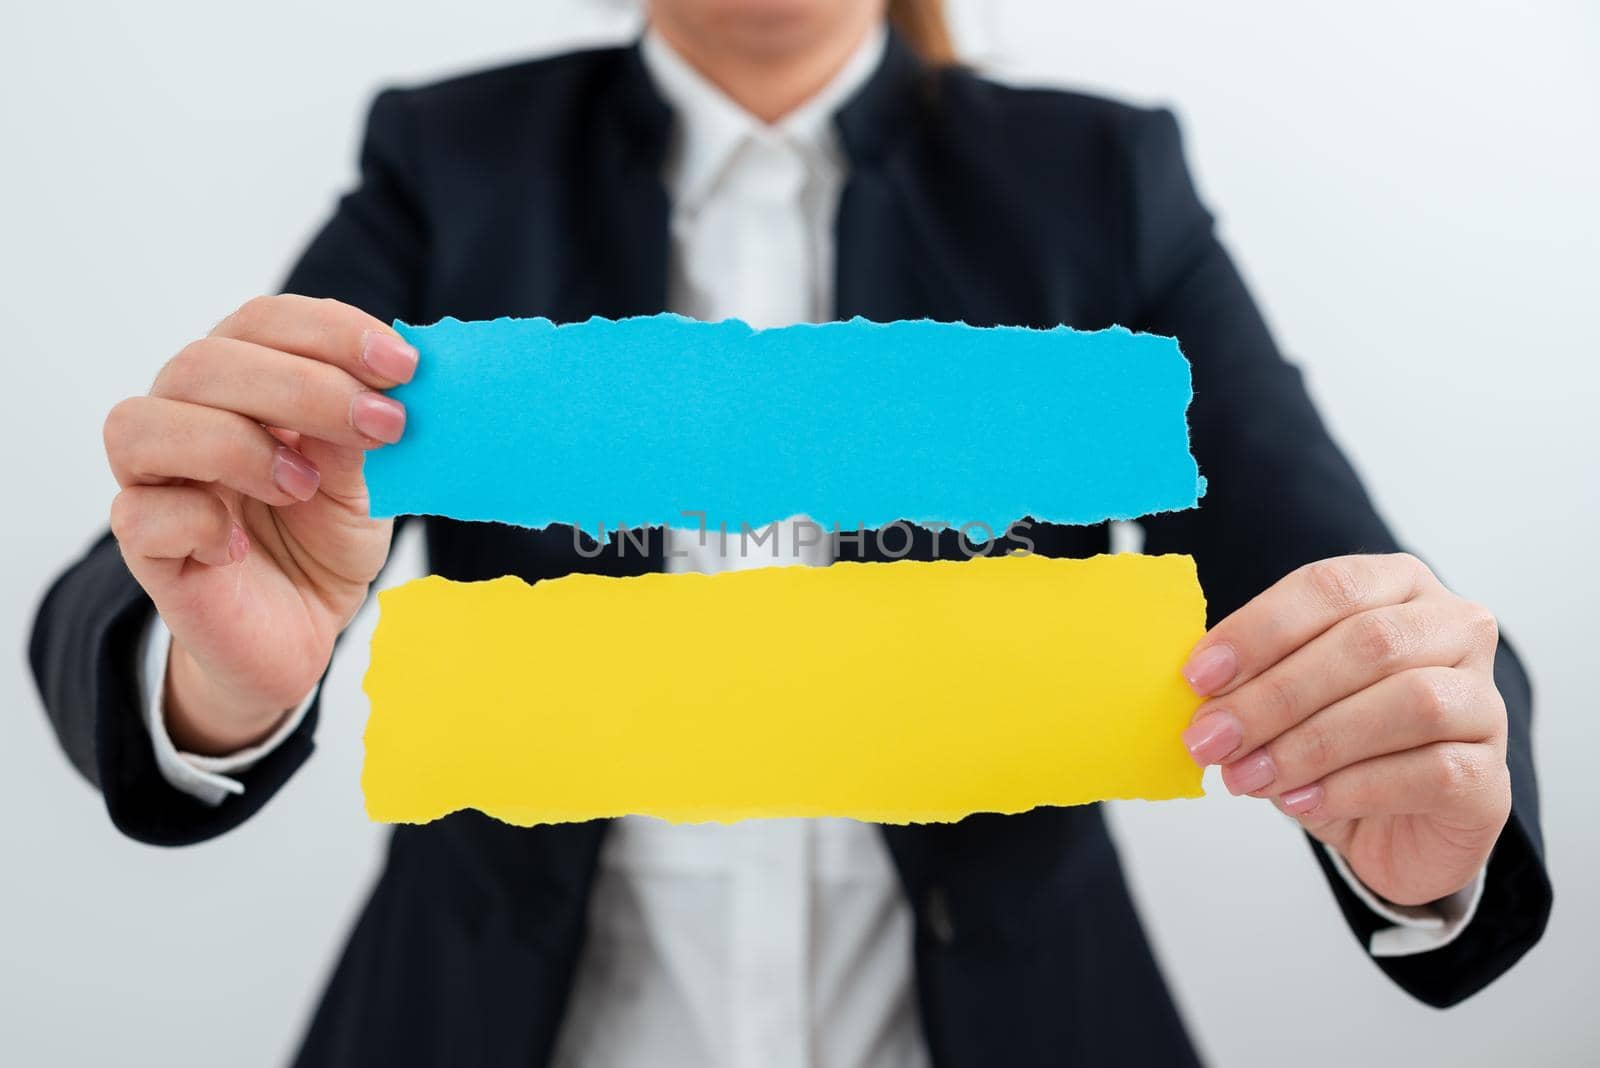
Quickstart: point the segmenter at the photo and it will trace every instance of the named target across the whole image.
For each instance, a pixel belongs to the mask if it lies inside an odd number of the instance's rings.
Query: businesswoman
[[[1529,683],[1487,610],[1457,596],[1393,540],[1276,348],[1191,186],[1172,116],[1071,93],[1000,87],[952,64],[938,3],[921,0],[651,0],[641,43],[539,60],[379,96],[369,118],[358,183],[301,258],[281,295],[250,300],[164,363],[149,393],[118,404],[105,421],[106,452],[122,490],[111,503],[111,531],[55,583],[38,615],[30,655],[60,741],[128,836],[162,845],[197,842],[233,829],[271,799],[312,751],[318,679],[391,549],[392,523],[369,518],[362,456],[404,436],[407,412],[384,391],[412,376],[419,357],[386,323],[540,315],[564,321],[675,311],[766,324],[850,316],[1100,328],[1115,323],[1178,337],[1194,366],[1193,449],[1211,484],[1201,509],[1146,520],[1146,549],[1196,557],[1214,624],[1183,669],[1204,702],[1184,738],[1196,761],[1299,823],[1350,927],[1388,977],[1430,1005],[1454,1004],[1496,978],[1539,938],[1549,905],[1529,744]],[[634,819],[518,830],[470,812],[394,832],[386,867],[303,1042],[301,1064],[666,1065],[1180,1064],[1195,1057],[1136,920],[1098,809],[1086,806],[907,828],[806,820],[676,828]],[[644,556],[575,533],[423,519],[431,570],[458,580],[739,566],[725,555],[676,553],[662,531]],[[1036,526],[1035,550],[1058,556],[1107,551],[1106,529]],[[921,533],[914,557],[963,556],[952,534]],[[716,638],[707,636],[703,669],[718,671]]]

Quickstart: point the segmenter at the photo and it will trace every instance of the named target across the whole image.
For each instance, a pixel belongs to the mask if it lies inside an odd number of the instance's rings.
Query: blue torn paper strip
[[[427,514],[536,527],[562,522],[588,530],[665,525],[739,528],[804,514],[826,529],[872,529],[900,520],[1000,532],[1025,515],[1044,522],[1086,524],[1194,507],[1205,488],[1190,450],[1186,414],[1192,394],[1189,366],[1174,339],[1118,328],[1089,332],[910,321],[883,324],[862,320],[755,330],[739,320],[710,323],[666,315],[557,325],[544,318],[465,322],[449,318],[430,326],[394,325],[421,353],[414,380],[390,392],[408,408],[403,440],[368,453],[365,469],[373,517]]]

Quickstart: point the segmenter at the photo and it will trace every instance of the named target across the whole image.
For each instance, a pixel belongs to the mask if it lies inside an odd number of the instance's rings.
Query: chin
[[[843,23],[853,22],[869,12],[877,16],[882,10],[881,0],[652,0],[652,7],[665,15],[669,8],[673,19],[681,25],[697,25],[710,35],[738,40],[743,49],[785,51],[825,36]]]

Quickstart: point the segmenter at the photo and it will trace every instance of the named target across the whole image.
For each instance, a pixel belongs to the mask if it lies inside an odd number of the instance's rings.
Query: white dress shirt
[[[554,1061],[563,1068],[655,1066],[923,1066],[928,1060],[917,1015],[912,954],[912,917],[877,827],[848,820],[755,820],[732,825],[669,825],[643,816],[615,820],[605,839],[590,908],[590,927]],[[831,121],[834,112],[871,76],[886,46],[882,27],[873,30],[826,88],[776,125],[762,124],[706,80],[651,31],[641,49],[647,71],[679,120],[663,177],[672,201],[668,304],[673,311],[708,321],[738,316],[757,328],[833,317],[834,219],[848,168]],[[212,805],[244,790],[233,774],[246,770],[293,732],[311,704],[311,694],[264,743],[221,758],[179,753],[165,730],[161,701],[171,636],[158,618],[146,630],[141,662],[148,722],[159,770],[172,786]],[[797,535],[798,517],[776,524],[777,541],[749,542],[692,529],[670,531],[667,546],[668,570],[709,572],[754,566],[827,564],[833,545]],[[1438,906],[1404,910],[1372,895],[1334,853],[1337,869],[1363,901],[1395,925],[1374,935],[1370,949],[1375,955],[1401,955],[1435,949],[1454,939],[1473,917],[1483,880]],[[707,633],[703,663],[716,671],[718,642]]]

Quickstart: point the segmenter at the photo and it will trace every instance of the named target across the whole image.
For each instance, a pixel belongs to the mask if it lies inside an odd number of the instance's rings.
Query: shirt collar
[[[691,208],[703,200],[746,137],[779,134],[806,151],[834,159],[840,155],[832,122],[834,113],[864,86],[883,59],[889,34],[881,23],[876,23],[832,79],[822,88],[777,123],[768,125],[744,109],[693,67],[652,28],[647,28],[640,45],[641,60],[660,94],[677,116],[676,133],[664,176],[678,205]]]

